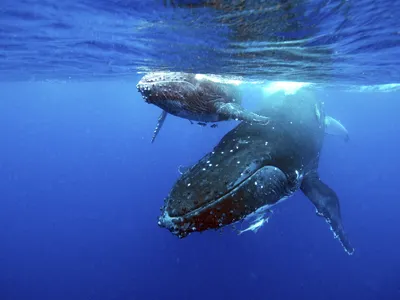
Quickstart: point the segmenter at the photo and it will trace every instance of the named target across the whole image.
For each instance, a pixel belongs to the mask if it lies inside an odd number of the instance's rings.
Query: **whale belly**
[[[217,114],[212,112],[208,113],[202,113],[194,112],[187,108],[187,105],[177,100],[167,100],[160,103],[155,104],[165,111],[175,116],[191,120],[205,122],[216,122],[220,120],[220,116]]]

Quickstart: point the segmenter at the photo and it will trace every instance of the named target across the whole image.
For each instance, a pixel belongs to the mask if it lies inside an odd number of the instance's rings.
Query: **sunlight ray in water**
[[[392,92],[400,89],[400,84],[398,83],[390,83],[392,84],[373,85],[368,85],[359,87],[358,90],[360,92]]]
[[[282,81],[278,81],[276,82],[272,82],[266,85],[263,89],[263,90],[266,95],[270,95],[278,92],[283,91],[285,95],[293,95],[297,93],[298,91],[304,87],[310,86],[313,83],[303,82],[298,82]]]
[[[356,92],[391,92],[400,90],[400,83],[381,84],[371,85],[344,85],[332,83],[331,84],[325,83],[326,84],[319,83],[305,82],[285,81],[247,80],[240,76],[235,76],[220,74],[201,74],[199,73],[195,75],[198,80],[205,79],[215,82],[220,83],[230,84],[238,86],[244,86],[248,85],[253,86],[258,86],[262,87],[265,96],[269,96],[281,92],[285,95],[294,95],[302,89],[307,87],[308,88],[318,89],[325,88],[333,88],[345,91]],[[150,71],[140,71],[136,74],[142,75],[147,73]]]

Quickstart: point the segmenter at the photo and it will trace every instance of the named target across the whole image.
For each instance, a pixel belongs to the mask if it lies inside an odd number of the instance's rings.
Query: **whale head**
[[[145,75],[137,84],[137,88],[146,102],[154,104],[160,104],[165,101],[185,101],[185,99],[192,98],[199,92],[198,87],[198,83],[195,77],[195,74],[176,72],[153,72]]]
[[[206,155],[197,163],[185,172],[177,181],[165,201],[158,224],[181,238],[185,237],[191,233],[203,231],[210,229],[217,229],[243,219],[257,210],[264,207],[273,205],[291,194],[286,175],[278,168],[268,165],[270,156],[264,141],[252,137],[246,130],[241,130],[246,136],[236,135],[236,128],[224,137],[214,150]],[[239,127],[250,127],[242,123]]]
[[[167,112],[176,115],[181,115],[181,111],[187,111],[193,113],[206,114],[215,112],[214,102],[233,102],[239,104],[241,103],[241,94],[237,87],[231,84],[227,84],[213,81],[193,73],[173,72],[153,72],[147,74],[141,78],[137,85],[137,89],[147,103],[153,104],[161,108]]]

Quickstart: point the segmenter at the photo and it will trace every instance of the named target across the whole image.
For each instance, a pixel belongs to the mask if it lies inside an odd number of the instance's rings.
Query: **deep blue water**
[[[221,123],[217,129],[199,127],[179,118],[170,118],[154,144],[149,143],[159,108],[144,104],[131,83],[93,83],[72,84],[28,83],[0,84],[3,97],[1,102],[0,217],[0,298],[6,300],[47,299],[212,299],[400,299],[399,223],[398,156],[400,145],[397,140],[399,129],[397,114],[399,107],[397,93],[340,93],[328,90],[317,93],[326,100],[327,112],[343,121],[350,133],[351,140],[347,144],[333,137],[327,137],[323,150],[320,169],[321,176],[339,195],[346,229],[356,250],[354,256],[348,256],[333,236],[325,222],[318,217],[309,201],[300,193],[277,207],[269,223],[260,229],[257,234],[249,233],[238,236],[227,231],[221,235],[217,232],[197,233],[181,241],[156,225],[160,206],[179,174],[176,167],[193,163],[210,150],[235,122]]]
[[[400,77],[400,1],[291,1],[292,6],[283,11],[275,8],[278,1],[248,1],[245,10],[223,6],[230,1],[220,1],[222,9],[207,8],[185,9],[176,6],[201,1],[162,1],[104,0],[62,1],[4,0],[0,5],[0,300],[78,300],[257,299],[400,300],[399,180],[400,126],[398,117]],[[356,252],[348,256],[306,197],[300,192],[275,208],[270,221],[255,234],[251,232],[239,236],[229,230],[196,234],[180,240],[156,224],[161,205],[179,176],[178,167],[191,165],[212,149],[237,122],[222,122],[215,128],[197,126],[176,117],[169,117],[155,143],[149,143],[161,109],[144,103],[136,88],[140,72],[160,69],[231,75],[246,81],[259,81],[263,84],[245,86],[244,106],[254,110],[267,99],[261,88],[273,80],[290,80],[315,83],[313,92],[325,102],[327,113],[341,121],[351,134],[348,144],[334,137],[326,136],[319,169],[322,178],[340,197],[344,225]]]

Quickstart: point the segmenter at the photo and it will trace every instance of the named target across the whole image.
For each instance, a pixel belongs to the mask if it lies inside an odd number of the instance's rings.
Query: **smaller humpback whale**
[[[159,117],[152,139],[153,142],[161,129],[168,113],[185,119],[197,121],[201,123],[210,122],[218,122],[232,119],[241,120],[251,123],[257,123],[268,124],[268,118],[246,110],[241,105],[241,94],[237,87],[231,84],[214,82],[206,78],[200,77],[195,74],[178,72],[153,72],[145,75],[137,84],[137,88],[146,102],[160,107],[163,111]]]
[[[316,208],[317,214],[325,219],[347,253],[352,254],[354,250],[343,227],[339,199],[336,193],[320,179],[318,172],[319,161],[325,135],[331,131],[342,132],[341,136],[347,141],[348,133],[339,122],[325,115],[323,104],[305,91],[295,95],[285,97],[284,101],[278,102],[270,99],[260,114],[269,115],[270,121],[268,125],[241,123],[223,137],[214,149],[190,168],[186,168],[171,190],[165,201],[158,224],[179,237],[183,238],[194,232],[199,232],[211,229],[218,229],[245,219],[259,211],[263,212],[293,195],[296,191],[301,190]],[[264,224],[263,218],[259,218],[250,230],[254,231]]]

